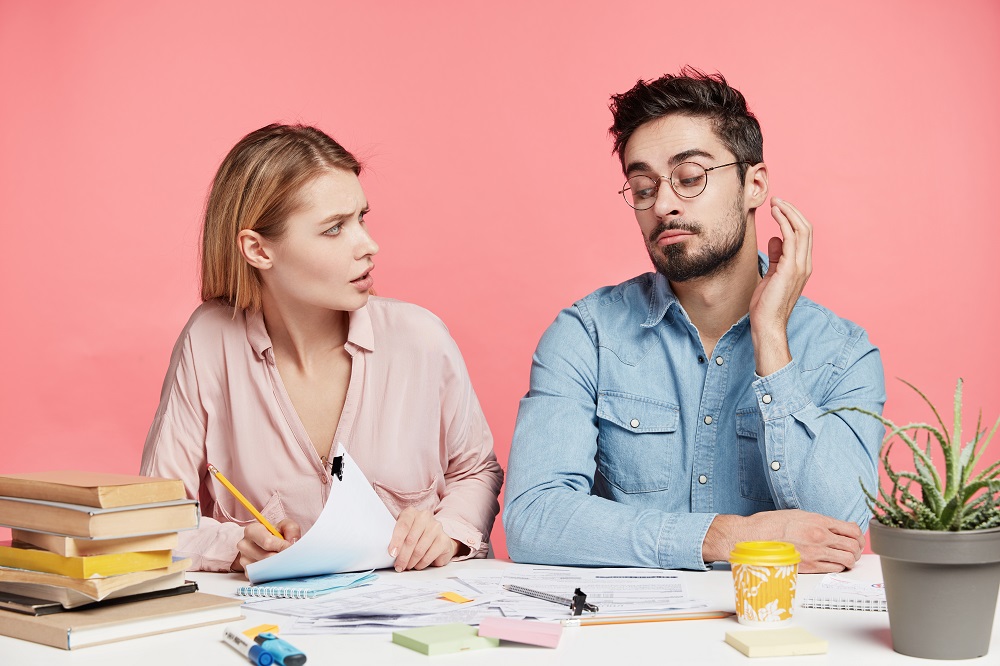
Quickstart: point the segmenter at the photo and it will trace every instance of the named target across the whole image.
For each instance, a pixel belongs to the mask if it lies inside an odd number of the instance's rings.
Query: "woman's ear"
[[[240,232],[237,237],[238,246],[242,255],[248,264],[259,270],[268,270],[272,265],[272,260],[264,238],[258,233],[252,230],[247,229]]]
[[[748,168],[745,180],[745,193],[746,209],[753,210],[765,203],[768,193],[768,174],[766,164],[762,162]]]

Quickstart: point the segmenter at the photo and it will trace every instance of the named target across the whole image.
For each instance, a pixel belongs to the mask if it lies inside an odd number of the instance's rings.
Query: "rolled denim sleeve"
[[[865,530],[870,516],[859,484],[873,491],[877,484],[877,462],[884,429],[878,420],[857,412],[849,411],[826,414],[830,410],[847,406],[859,407],[881,415],[886,400],[883,367],[878,349],[871,344],[863,331],[857,328],[850,344],[845,346],[841,363],[839,358],[822,370],[832,373],[826,392],[818,401],[806,390],[800,367],[793,361],[773,374],[755,379],[753,386],[764,427],[764,436],[759,444],[768,474],[768,481],[776,507],[780,509],[801,509],[856,523]]]
[[[597,384],[599,345],[583,304],[578,304],[561,312],[542,338],[532,359],[529,393],[521,400],[509,459],[504,520],[509,554],[514,561],[543,564],[705,569],[701,544],[716,513],[673,513],[616,502],[593,494],[598,457]]]

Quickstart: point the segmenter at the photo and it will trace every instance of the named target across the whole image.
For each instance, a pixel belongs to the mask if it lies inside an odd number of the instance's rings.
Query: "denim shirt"
[[[748,314],[731,327],[708,358],[695,328],[662,274],[647,273],[614,287],[603,287],[561,312],[543,336],[533,356],[529,391],[520,403],[510,455],[503,517],[509,553],[513,561],[547,564],[703,569],[702,543],[716,514],[748,515],[774,509],[800,509],[854,522],[866,529],[869,515],[859,481],[871,490],[876,485],[878,453],[885,428],[878,421],[856,412],[823,413],[841,406],[858,406],[881,414],[885,399],[882,359],[863,329],[802,296],[794,307],[787,329],[793,361],[767,377],[757,376]]]

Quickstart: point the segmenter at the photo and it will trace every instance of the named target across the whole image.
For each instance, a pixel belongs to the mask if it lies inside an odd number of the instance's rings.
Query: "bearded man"
[[[703,569],[711,562],[727,559],[736,542],[754,540],[791,541],[802,555],[801,572],[831,572],[852,568],[862,552],[869,515],[859,481],[875,488],[882,425],[856,412],[823,413],[845,405],[881,413],[886,398],[881,357],[862,328],[801,295],[811,272],[812,226],[790,202],[771,196],[770,211],[782,235],[769,240],[766,254],[757,251],[754,211],[768,200],[768,169],[763,160],[761,127],[741,94],[721,77],[686,68],[612,97],[614,147],[626,179],[620,193],[634,214],[655,270],[612,287],[601,288],[562,311],[544,334],[533,356],[529,391],[521,401],[509,460],[504,521],[509,553],[514,561],[547,564]]]

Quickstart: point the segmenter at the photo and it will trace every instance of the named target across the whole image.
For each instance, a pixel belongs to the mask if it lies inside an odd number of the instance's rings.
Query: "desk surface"
[[[726,631],[744,629],[735,619],[567,628],[556,650],[504,643],[500,648],[430,658],[392,643],[390,634],[287,636],[290,642],[307,654],[309,664],[428,664],[428,658],[436,663],[490,665],[517,662],[519,666],[535,664],[600,665],[624,663],[644,664],[656,655],[656,663],[687,664],[852,664],[926,664],[931,662],[898,655],[891,648],[888,618],[885,612],[797,609],[794,623],[829,641],[828,655],[748,660],[723,641]],[[40,664],[174,666],[181,664],[245,664],[250,663],[221,641],[222,624],[80,649],[70,652],[0,636],[0,664]],[[691,595],[705,600],[712,609],[735,610],[729,567],[706,572],[680,572]],[[445,577],[469,568],[481,571],[505,568],[510,563],[499,560],[478,560],[452,564],[443,568],[400,574],[391,571],[380,574],[386,577],[401,575],[434,578]],[[239,575],[192,573],[202,591],[229,596],[243,580]],[[862,580],[882,580],[877,555],[864,555],[858,567],[847,575]],[[994,621],[990,656],[961,663],[996,663],[1000,648],[1000,621]],[[238,625],[245,628],[268,621],[280,624],[289,618],[246,611],[247,618]],[[799,575],[798,595],[804,595],[819,583],[821,575]]]

